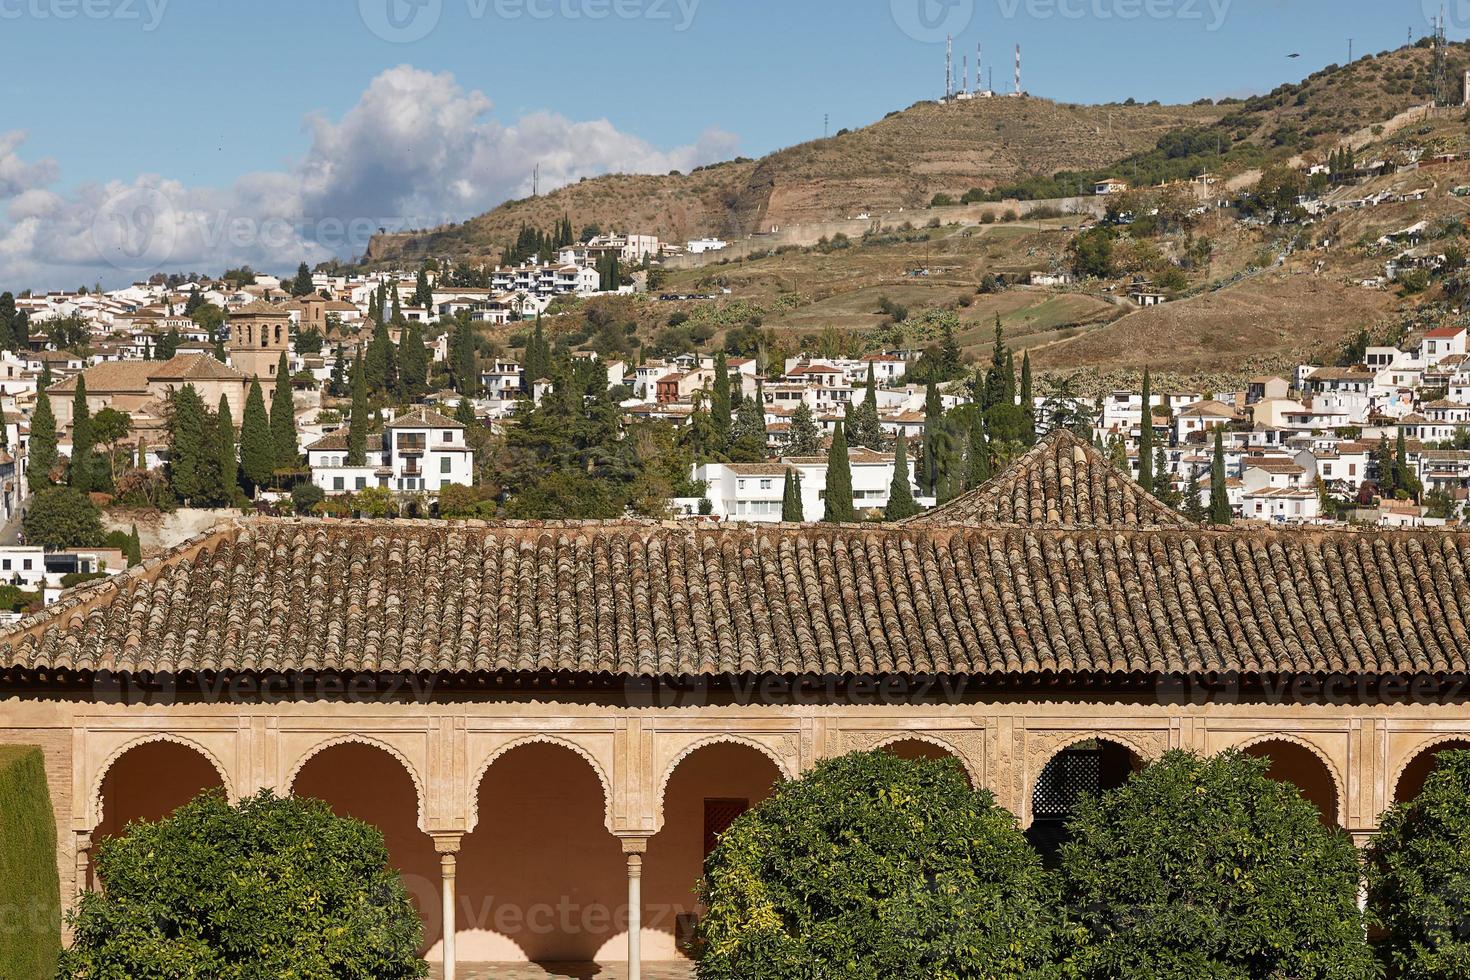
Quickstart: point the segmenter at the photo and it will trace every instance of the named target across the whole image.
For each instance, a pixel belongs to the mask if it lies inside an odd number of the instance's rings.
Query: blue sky
[[[1012,45],[1023,44],[1027,90],[1064,101],[1181,100],[1261,91],[1346,58],[1350,35],[1359,54],[1394,47],[1430,31],[1425,0],[294,0],[0,0],[0,59],[6,66],[6,106],[0,117],[0,281],[26,276],[70,282],[88,265],[84,247],[44,239],[61,224],[81,225],[120,190],[159,187],[178,210],[244,215],[293,188],[286,214],[315,223],[325,216],[410,222],[474,214],[506,196],[521,193],[532,162],[541,159],[548,184],[614,169],[653,169],[769,150],[820,135],[825,112],[833,129],[859,126],[942,90],[942,30],[956,28],[956,58],[983,42],[999,88],[1010,83]],[[282,262],[295,245],[226,244],[216,232],[167,256],[180,262],[246,257]],[[1470,0],[1448,5],[1452,39],[1470,33]],[[474,127],[474,142],[446,147],[454,132]]]

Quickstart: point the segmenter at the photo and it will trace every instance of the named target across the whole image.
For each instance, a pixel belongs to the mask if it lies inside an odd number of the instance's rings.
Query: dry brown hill
[[[924,102],[858,130],[784,149],[756,161],[738,161],[702,168],[692,173],[655,176],[614,175],[586,180],[540,197],[509,202],[486,214],[454,226],[427,231],[377,236],[365,259],[373,263],[411,263],[428,256],[495,260],[523,225],[548,229],[568,215],[577,229],[589,224],[653,234],[672,242],[707,235],[738,237],[779,226],[849,217],[863,211],[877,212],[926,206],[937,192],[959,195],[973,187],[985,187],[1069,168],[1095,168],[1154,146],[1161,136],[1180,127],[1208,125],[1228,110],[1211,106],[1085,106],[1060,104],[1037,98],[1003,98],[947,104]]]

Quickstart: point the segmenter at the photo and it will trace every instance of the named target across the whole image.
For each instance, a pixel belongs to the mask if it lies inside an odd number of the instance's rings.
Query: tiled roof
[[[289,311],[281,306],[270,303],[262,299],[258,299],[242,307],[229,311],[230,317],[247,316],[272,316],[289,317]]]
[[[398,416],[394,420],[387,424],[386,428],[437,428],[460,429],[465,428],[461,423],[425,406],[420,405]]]
[[[1321,531],[1189,529],[940,528],[859,525],[745,526],[651,522],[479,524],[262,520],[230,523],[113,578],[68,593],[55,605],[0,634],[0,669],[96,672],[361,671],[478,673],[548,671],[627,675],[914,673],[992,674],[1244,672],[1453,672],[1470,670],[1470,535],[1432,531]]]
[[[910,519],[907,523],[924,526],[995,524],[1006,525],[1097,526],[1187,526],[1188,520],[1143,490],[1131,477],[1118,470],[1105,456],[1067,430],[1056,430],[1040,440],[1038,444],[985,484],[933,510]]]

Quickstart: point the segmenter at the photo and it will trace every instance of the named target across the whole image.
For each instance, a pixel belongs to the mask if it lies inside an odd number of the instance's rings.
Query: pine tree
[[[892,522],[904,519],[918,513],[919,509],[913,497],[907,458],[906,438],[900,435],[897,440],[895,452],[895,468],[890,488],[889,499],[885,511],[885,520]]]
[[[283,350],[280,356],[276,376],[277,380],[271,403],[269,423],[275,469],[295,469],[299,461],[299,447],[295,420],[292,390],[286,354]]]
[[[310,295],[314,290],[311,272],[306,263],[302,262],[298,267],[296,275],[291,284],[290,289],[291,294],[298,297]]]
[[[1215,432],[1214,452],[1211,469],[1211,485],[1210,504],[1208,517],[1211,524],[1220,525],[1228,525],[1232,523],[1232,513],[1228,497],[1227,482],[1222,430],[1217,428]]]
[[[787,469],[783,490],[782,513],[782,521],[786,523],[801,523],[805,521],[804,509],[801,498],[800,477],[796,469]]]
[[[206,460],[206,446],[211,441],[206,438],[206,411],[198,393],[190,383],[172,395],[170,416],[170,451],[169,478],[174,493],[187,507],[202,501],[210,483],[208,470],[212,468],[212,460]]]
[[[716,354],[710,406],[711,421],[718,438],[727,446],[729,442],[732,419],[732,404],[731,385],[725,351]]]
[[[253,379],[247,397],[240,429],[240,452],[241,468],[248,483],[257,488],[267,486],[273,479],[276,466],[274,442],[262,392],[258,379]]]
[[[1032,375],[1028,352],[1023,354],[1019,399],[1020,408],[1023,414],[1023,429],[1024,443],[1028,446],[1034,445],[1036,441],[1036,409],[1034,401]]]
[[[825,500],[824,521],[835,523],[850,523],[855,521],[851,472],[846,435],[842,426],[838,426],[828,456],[825,490]]]
[[[27,447],[26,477],[29,490],[33,494],[52,485],[51,472],[56,465],[58,458],[56,422],[49,395],[43,386],[40,390],[36,408],[32,416],[30,426],[30,437]]]
[[[221,503],[227,505],[233,502],[239,490],[239,459],[236,449],[234,424],[228,398],[222,394],[220,398],[216,419],[215,449],[217,470],[219,474],[221,493]]]
[[[69,485],[84,493],[100,489],[101,473],[100,461],[96,455],[90,411],[88,406],[84,376],[78,375],[73,402],[72,435],[72,453],[69,471]]]
[[[369,423],[369,407],[362,359],[360,354],[354,363],[352,371],[351,390],[352,394],[348,432],[347,466],[366,466],[366,440]]]
[[[1139,458],[1138,471],[1138,482],[1145,491],[1152,492],[1154,483],[1153,466],[1153,440],[1151,387],[1149,371],[1146,367],[1143,376],[1142,399],[1142,417],[1138,447]]]
[[[791,417],[790,439],[788,449],[790,455],[797,457],[810,457],[818,455],[821,451],[822,438],[810,406],[803,400],[798,404]]]

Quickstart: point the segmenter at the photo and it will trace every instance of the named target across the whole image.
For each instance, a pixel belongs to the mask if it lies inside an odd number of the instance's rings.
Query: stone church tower
[[[248,377],[258,377],[267,396],[274,388],[280,355],[284,351],[290,351],[290,314],[281,308],[263,301],[255,301],[229,315],[230,335],[227,347],[230,365]]]

